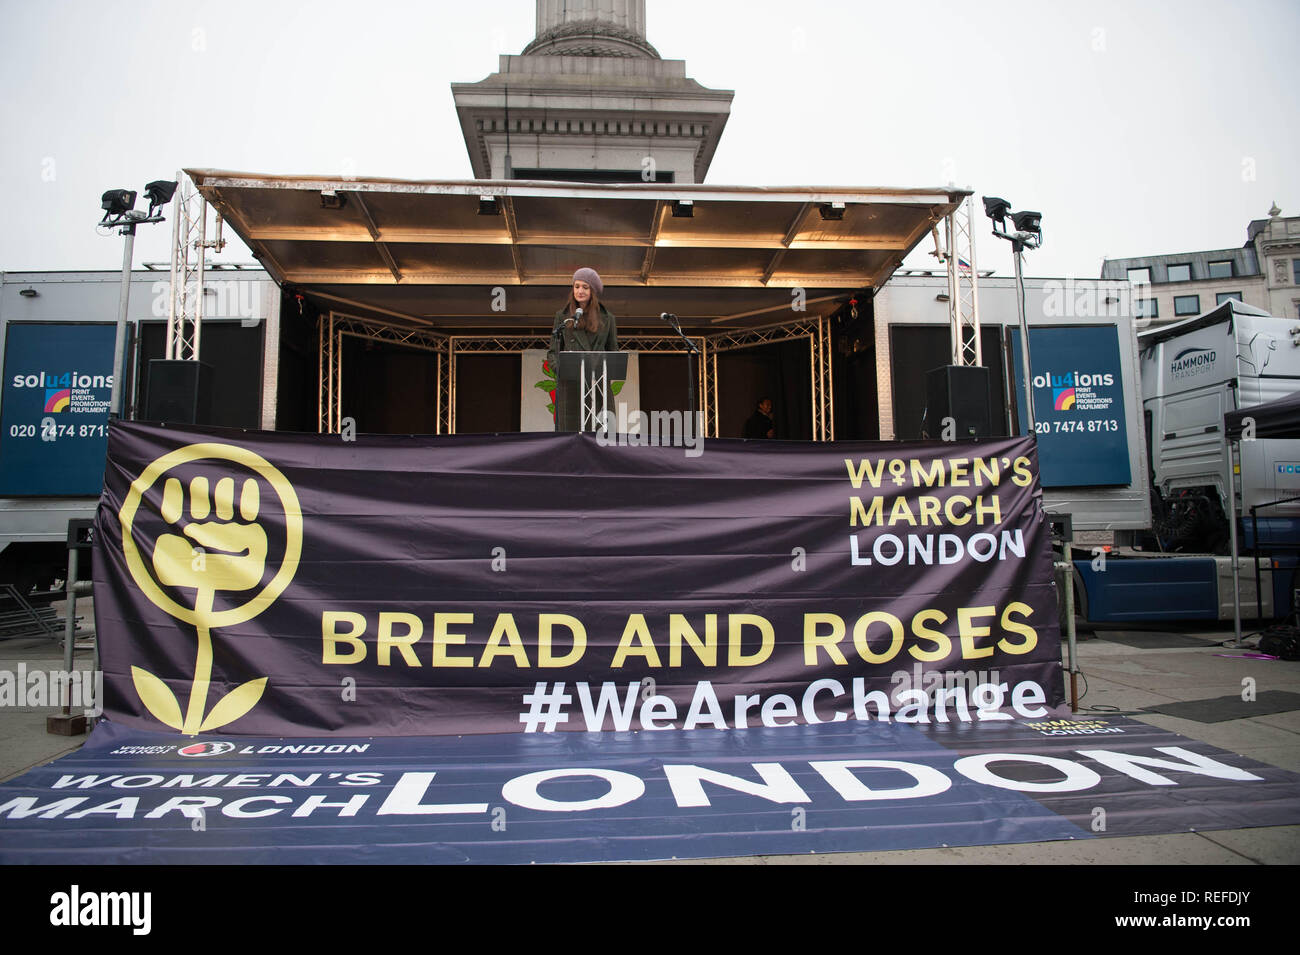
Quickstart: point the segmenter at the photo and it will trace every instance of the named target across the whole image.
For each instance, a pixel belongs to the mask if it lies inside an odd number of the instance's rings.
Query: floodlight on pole
[[[1033,378],[1028,324],[1026,312],[1022,257],[1024,249],[1037,249],[1042,245],[1041,223],[1042,213],[1031,211],[1010,212],[1011,205],[1007,200],[997,197],[982,197],[986,214],[993,222],[992,232],[995,236],[1011,242],[1015,267],[1018,313],[1024,363],[1024,390],[1026,401],[1028,431],[1031,435],[1036,433],[1032,384]],[[1016,231],[1009,233],[1006,229],[1006,219],[1009,214]]]
[[[1010,214],[1017,231],[1041,236],[1041,213],[1029,211],[1023,211]]]
[[[992,220],[1002,225],[1010,209],[1010,204],[1007,200],[996,197],[982,197],[986,215]]]
[[[99,224],[113,228],[120,228],[120,234],[125,237],[122,272],[114,349],[112,386],[109,410],[110,418],[121,418],[123,399],[122,381],[130,286],[130,276],[136,225],[143,223],[155,223],[165,221],[158,211],[171,200],[177,187],[177,181],[160,180],[147,183],[145,193],[150,203],[148,213],[134,210],[137,193],[129,190],[115,189],[104,192],[101,201],[101,207],[105,213]]]
[[[169,180],[159,180],[148,183],[145,188],[145,195],[150,203],[149,215],[153,215],[156,211],[171,201],[178,185],[177,181]]]
[[[101,207],[105,213],[102,222],[107,222],[111,219],[118,219],[124,216],[133,209],[136,201],[136,192],[123,189],[113,189],[102,193]]]

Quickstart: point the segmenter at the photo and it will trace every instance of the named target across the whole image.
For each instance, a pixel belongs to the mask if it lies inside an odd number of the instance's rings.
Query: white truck
[[[1159,499],[1159,513],[1153,516],[1153,530],[1170,548],[1221,550],[1227,535],[1228,491],[1223,425],[1224,413],[1269,402],[1300,390],[1300,322],[1274,317],[1252,306],[1230,301],[1203,316],[1140,333],[1142,388],[1153,484]],[[1300,440],[1252,440],[1248,437],[1241,442],[1239,487],[1241,512],[1245,518],[1256,507],[1262,540],[1295,543],[1300,537],[1300,501],[1267,506],[1283,498],[1300,496]],[[1245,534],[1254,534],[1247,518]]]
[[[1294,610],[1297,556],[1300,551],[1300,440],[1253,439],[1248,425],[1236,455],[1224,439],[1224,414],[1279,399],[1300,389],[1300,322],[1276,317],[1232,299],[1212,311],[1192,319],[1139,332],[1144,425],[1152,493],[1151,532],[1117,536],[1136,547],[1120,547],[1103,561],[1075,560],[1080,609],[1092,621],[1231,618],[1233,603],[1231,559],[1229,555],[1229,454],[1233,452],[1241,553],[1251,555],[1242,568],[1242,609],[1248,616],[1283,617]]]

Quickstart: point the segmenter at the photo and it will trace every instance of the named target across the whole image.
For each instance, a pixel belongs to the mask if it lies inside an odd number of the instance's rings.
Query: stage
[[[1070,714],[1064,695],[1051,558],[1032,439],[901,444],[704,441],[699,447],[636,446],[594,434],[339,438],[115,424],[96,534],[96,612],[107,717],[84,748],[0,788],[4,862],[557,862],[816,854],[1090,840],[1300,824],[1300,789],[1294,773],[1113,713]],[[1156,686],[1166,674],[1151,668],[1139,680]]]

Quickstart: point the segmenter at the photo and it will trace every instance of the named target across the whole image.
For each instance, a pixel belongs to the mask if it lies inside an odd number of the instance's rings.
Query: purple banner
[[[358,438],[114,425],[96,534],[96,613],[109,717],[134,728],[194,734],[377,736],[627,729],[761,728],[820,722],[979,723],[1045,718],[1062,703],[1060,649],[1050,547],[1032,439],[900,444],[709,441],[686,449],[574,434]]]

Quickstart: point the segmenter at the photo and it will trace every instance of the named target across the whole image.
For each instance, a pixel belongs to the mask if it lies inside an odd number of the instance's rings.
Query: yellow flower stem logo
[[[285,476],[258,454],[236,446],[207,443],[187,446],[159,457],[133,482],[119,514],[124,554],[130,574],[145,595],[168,614],[195,627],[197,644],[195,669],[184,717],[178,699],[162,679],[140,667],[132,667],[133,683],[144,706],[161,722],[190,736],[219,728],[243,716],[260,700],[269,678],[262,677],[237,686],[205,713],[213,662],[212,629],[242,623],[258,615],[280,595],[295,574],[302,550],[302,514],[296,494]],[[166,478],[159,515],[176,532],[158,536],[148,566],[132,531],[146,492],[171,470],[193,462],[207,460],[236,463],[259,476],[274,490],[285,516],[285,548],[282,563],[270,581],[247,602],[216,612],[216,593],[250,591],[262,583],[268,554],[268,537],[258,518],[261,511],[259,481],[250,477],[243,481],[236,506],[234,477],[221,476],[212,484],[206,475],[193,476],[187,489],[177,477]],[[195,591],[192,608],[173,599],[162,587]]]
[[[209,691],[213,654],[210,627],[200,624],[196,626],[197,650],[195,673],[182,732],[186,735],[196,735],[202,728],[203,707]],[[215,597],[215,590],[201,588],[197,591],[195,613],[198,620],[206,620],[211,613]],[[249,707],[259,699],[267,681],[264,677],[257,681],[261,684]]]

